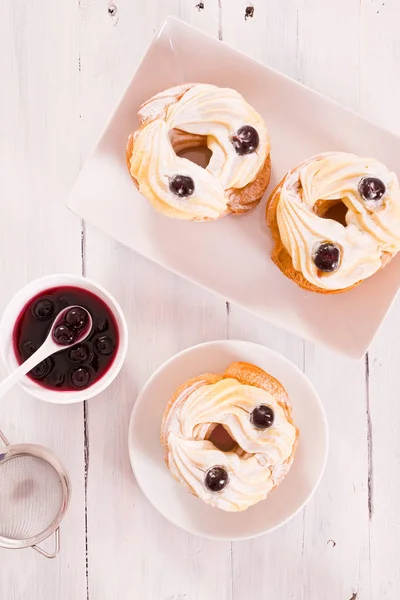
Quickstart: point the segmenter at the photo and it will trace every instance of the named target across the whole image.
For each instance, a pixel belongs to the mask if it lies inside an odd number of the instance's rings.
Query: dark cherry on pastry
[[[259,145],[259,136],[257,131],[252,127],[247,125],[240,128],[232,138],[232,143],[238,155],[247,155],[252,153],[256,151]]]
[[[257,429],[263,430],[271,427],[274,421],[274,413],[271,407],[267,405],[262,404],[254,408],[250,416],[250,420],[253,426]]]
[[[324,242],[318,246],[314,252],[313,257],[314,263],[319,270],[323,272],[333,272],[338,268],[340,260],[340,252],[339,248],[335,245],[328,242]]]
[[[358,187],[360,194],[364,200],[369,201],[378,202],[382,198],[386,191],[386,187],[382,180],[378,178],[372,177],[364,177],[360,182]]]
[[[221,491],[225,488],[228,483],[228,479],[229,479],[227,470],[222,466],[214,466],[207,471],[205,479],[205,484],[208,489],[213,492],[217,492]]]
[[[191,177],[182,175],[174,175],[169,182],[169,188],[171,192],[180,197],[185,197],[189,196],[193,194],[195,188],[193,179]]]
[[[49,389],[70,391],[87,388],[103,376],[111,366],[116,355],[119,343],[118,327],[114,317],[107,305],[97,296],[83,289],[75,287],[61,287],[47,290],[31,300],[24,308],[18,318],[13,331],[13,341],[14,349],[19,365],[37,350],[45,340],[59,312],[69,306],[73,307],[64,315],[63,320],[56,324],[53,336],[56,342],[65,347],[35,367],[28,375],[41,385]],[[84,331],[87,326],[87,314],[78,307],[81,306],[90,312],[93,320],[93,329],[86,339],[72,348],[68,348]]]

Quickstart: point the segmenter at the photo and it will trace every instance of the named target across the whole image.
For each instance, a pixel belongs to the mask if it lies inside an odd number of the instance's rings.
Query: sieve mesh
[[[60,477],[55,468],[44,459],[34,456],[21,454],[0,462],[0,536],[12,540],[21,540],[30,539],[35,537],[51,526],[62,510],[63,500],[63,490]]]

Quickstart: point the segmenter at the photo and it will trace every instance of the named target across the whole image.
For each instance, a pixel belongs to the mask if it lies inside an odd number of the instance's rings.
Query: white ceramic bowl
[[[129,433],[129,448],[131,464],[139,486],[152,504],[162,515],[176,525],[192,533],[206,538],[235,540],[251,538],[273,530],[292,518],[307,502],[319,484],[326,462],[328,446],[328,430],[326,417],[320,399],[306,376],[290,361],[268,348],[251,342],[225,340],[207,343],[192,347],[171,358],[152,375],[137,399],[131,417]],[[292,467],[283,482],[264,500],[242,512],[231,513],[211,507],[188,493],[182,485],[175,481],[165,465],[163,453],[160,443],[160,430],[163,413],[170,397],[179,385],[192,377],[206,372],[222,373],[230,363],[235,361],[250,362],[260,367],[278,379],[285,387],[291,399],[293,410],[293,418],[300,431],[299,444]]]
[[[116,319],[119,336],[119,344],[116,356],[109,370],[91,386],[82,390],[72,391],[62,391],[47,389],[26,376],[20,381],[20,385],[30,394],[37,398],[46,402],[68,404],[86,400],[95,396],[107,388],[119,373],[126,357],[128,340],[127,324],[123,312],[114,298],[102,287],[90,280],[81,276],[69,274],[54,274],[32,281],[19,291],[8,304],[1,318],[0,325],[0,352],[10,371],[14,369],[19,365],[14,351],[12,337],[15,324],[19,315],[28,302],[34,297],[42,292],[51,288],[66,286],[78,287],[96,295],[106,304]]]

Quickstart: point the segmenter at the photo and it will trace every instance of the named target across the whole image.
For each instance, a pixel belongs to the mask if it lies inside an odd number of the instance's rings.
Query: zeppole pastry
[[[164,414],[161,432],[161,441],[165,451],[165,461],[174,478],[182,484],[193,494],[212,506],[228,511],[242,511],[266,498],[269,492],[281,482],[291,466],[297,445],[298,431],[292,420],[290,400],[283,386],[273,377],[252,364],[236,362],[230,365],[224,374],[220,375],[207,373],[194,378],[181,385],[171,399]]]
[[[171,218],[197,221],[214,220],[229,213],[244,213],[256,206],[267,188],[270,178],[270,143],[265,123],[261,117],[236,90],[205,84],[185,84],[161,92],[144,103],[139,111],[140,128],[129,136],[126,152],[127,164],[131,177],[141,193],[158,211]],[[178,157],[177,152],[197,146],[207,146],[212,153],[209,164],[205,169],[183,157]]]
[[[400,198],[399,183],[395,174],[377,160],[340,152],[329,152],[310,158],[287,173],[270,197],[267,208],[267,220],[273,234],[275,245],[272,254],[272,259],[284,274],[306,290],[324,293],[337,293],[349,290],[384,267],[400,249]],[[336,209],[342,210],[342,219],[332,215]]]

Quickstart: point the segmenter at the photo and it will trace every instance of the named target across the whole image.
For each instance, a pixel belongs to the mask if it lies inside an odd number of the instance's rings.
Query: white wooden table
[[[129,358],[121,375],[108,391],[85,405],[60,406],[43,404],[16,388],[0,405],[0,426],[12,441],[40,443],[54,449],[69,470],[73,485],[72,503],[62,526],[62,554],[52,562],[29,550],[0,552],[0,600],[188,600],[398,600],[400,596],[400,440],[400,302],[396,303],[364,362],[355,363],[272,327],[140,258],[65,210],[66,194],[164,16],[173,14],[373,119],[378,123],[400,134],[400,0],[254,0],[254,16],[245,19],[246,0],[205,0],[196,7],[196,0],[86,0],[2,0],[0,10],[0,310],[26,281],[51,272],[81,272],[101,283],[118,298],[127,316],[131,339]],[[252,541],[229,544],[206,541],[186,534],[163,520],[144,499],[131,473],[127,449],[127,423],[137,393],[155,367],[177,351],[195,343],[229,337],[266,343],[298,364],[312,380],[325,403],[331,430],[331,448],[325,475],[315,496],[303,512],[279,531]]]

